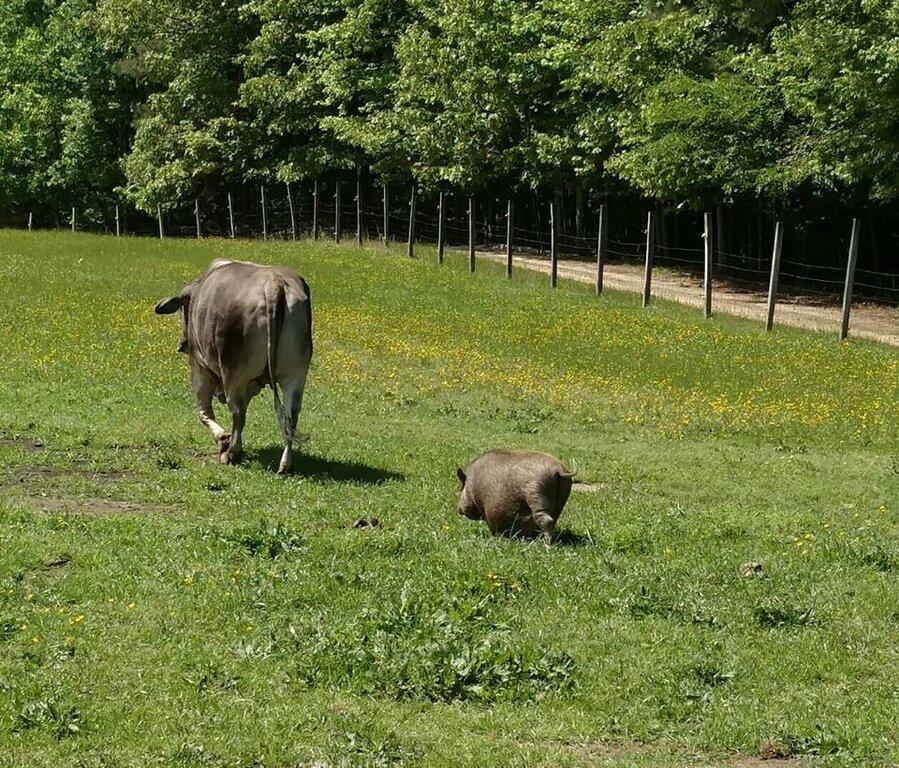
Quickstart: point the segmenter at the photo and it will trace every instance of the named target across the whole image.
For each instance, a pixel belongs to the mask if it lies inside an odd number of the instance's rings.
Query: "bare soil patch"
[[[601,483],[584,483],[578,482],[572,484],[572,492],[585,493],[596,493],[601,491],[605,486]]]
[[[43,442],[36,438],[21,436],[8,436],[4,435],[0,437],[0,447],[11,447],[34,452],[42,451],[45,447]]]
[[[59,553],[45,558],[42,564],[42,567],[47,570],[52,570],[61,568],[68,564],[71,560],[71,556],[67,553]]]
[[[62,512],[93,517],[116,515],[141,515],[172,512],[174,507],[166,505],[157,505],[98,498],[85,498],[77,499],[54,497],[29,497],[26,502],[39,511],[51,513],[58,513]]]
[[[570,742],[562,740],[523,741],[526,744],[547,746],[551,745],[595,760],[597,765],[630,765],[636,756],[650,749],[651,745],[637,742],[621,743],[596,741],[578,742]],[[699,755],[678,757],[672,754],[670,765],[674,768],[799,768],[803,762],[792,758],[769,756],[763,749],[758,756],[738,756],[731,758],[704,758]],[[656,743],[656,747],[664,745]]]
[[[55,479],[76,476],[84,478],[106,481],[117,481],[136,474],[126,470],[98,470],[82,467],[62,468],[43,465],[21,465],[15,469],[15,478],[18,483],[27,484],[33,480],[42,479]]]

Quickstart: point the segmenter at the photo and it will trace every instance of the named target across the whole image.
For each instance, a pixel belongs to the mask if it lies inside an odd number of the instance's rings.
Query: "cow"
[[[263,266],[247,262],[215,259],[199,278],[187,284],[178,295],[163,299],[156,304],[155,313],[164,315],[182,311],[182,337],[178,350],[187,354],[200,421],[210,430],[218,445],[221,463],[239,464],[243,457],[242,435],[248,402],[267,385],[274,391],[275,410],[284,444],[278,474],[287,474],[292,468],[295,431],[313,351],[311,298],[308,283],[293,270],[280,266]],[[227,405],[232,415],[232,430],[230,435],[216,422],[212,402],[214,396]]]
[[[547,454],[531,452],[513,452],[497,450],[482,455],[469,464],[465,470],[458,468],[457,474],[461,487],[458,509],[459,514],[474,520],[485,520],[491,533],[497,536],[532,538],[541,535],[548,544],[555,534],[557,522],[570,495],[573,475],[555,458]]]

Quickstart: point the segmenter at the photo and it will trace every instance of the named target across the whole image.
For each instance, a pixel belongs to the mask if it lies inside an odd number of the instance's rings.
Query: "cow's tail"
[[[275,411],[284,440],[288,441],[292,440],[292,429],[289,417],[280,394],[276,378],[278,341],[286,312],[286,301],[284,284],[279,280],[270,280],[265,286],[265,293],[267,328],[267,350],[269,382],[274,394]]]

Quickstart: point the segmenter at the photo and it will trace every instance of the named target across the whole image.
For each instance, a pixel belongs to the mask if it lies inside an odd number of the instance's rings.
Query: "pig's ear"
[[[464,487],[466,482],[466,476],[463,470],[459,467],[456,471],[457,476],[462,486]]]

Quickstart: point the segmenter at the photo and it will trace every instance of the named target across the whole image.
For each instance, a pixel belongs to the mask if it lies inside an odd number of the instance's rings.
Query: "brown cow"
[[[242,460],[242,434],[248,402],[267,384],[274,390],[275,409],[285,446],[279,466],[279,475],[288,472],[292,466],[292,448],[308,370],[313,353],[310,291],[306,281],[290,268],[216,259],[201,276],[185,286],[179,295],[161,300],[155,307],[156,314],[169,314],[182,310],[183,334],[179,349],[188,355],[192,382],[201,422],[211,431],[219,447],[222,463],[235,464]],[[232,433],[228,434],[216,421],[212,405],[213,395],[227,405],[233,418]]]

